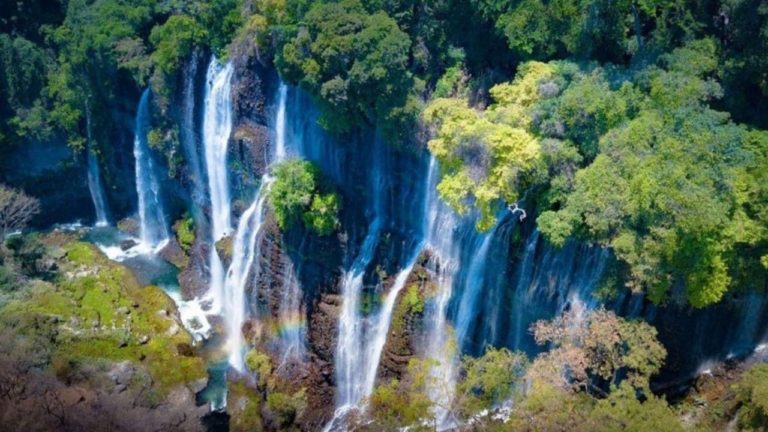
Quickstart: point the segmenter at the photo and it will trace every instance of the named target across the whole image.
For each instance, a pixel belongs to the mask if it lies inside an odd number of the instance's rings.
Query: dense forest
[[[0,417],[9,430],[400,430],[599,431],[768,431],[768,2],[756,0],[3,0],[0,16]]]

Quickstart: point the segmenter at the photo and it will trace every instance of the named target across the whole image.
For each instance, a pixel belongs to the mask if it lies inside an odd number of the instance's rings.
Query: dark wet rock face
[[[254,52],[240,45],[237,50],[242,54],[233,57],[234,69],[232,91],[234,121],[229,149],[230,181],[234,196],[249,202],[254,197],[247,192],[254,189],[258,180],[266,171],[268,162],[271,158],[269,152],[272,135],[270,129],[271,113],[268,109],[275,87],[276,75],[274,71],[262,64]]]
[[[333,361],[341,299],[335,294],[341,275],[341,259],[344,251],[337,235],[316,237],[297,226],[283,234],[275,223],[273,216],[269,213],[258,243],[258,256],[249,288],[251,302],[254,315],[259,317],[261,333],[253,342],[271,355],[274,364],[279,365],[276,373],[284,385],[280,391],[293,393],[304,388],[306,407],[295,421],[304,430],[317,430],[329,417],[334,400],[333,377]],[[281,339],[280,326],[293,325],[296,318],[289,318],[288,324],[284,315],[290,304],[301,314],[305,329],[305,337],[298,349],[302,352],[296,357],[285,355],[286,341]],[[290,295],[298,295],[291,304]]]
[[[178,276],[178,279],[181,289],[184,298],[188,300],[197,297],[203,296],[208,291],[209,272],[208,265],[209,249],[209,245],[204,243],[200,240],[196,240],[189,252],[189,258],[187,266],[182,269]]]

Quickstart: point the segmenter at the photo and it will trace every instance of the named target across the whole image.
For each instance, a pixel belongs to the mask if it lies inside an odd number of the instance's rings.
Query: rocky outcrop
[[[333,375],[333,359],[341,300],[336,293],[341,273],[343,249],[339,236],[317,237],[305,231],[299,226],[282,233],[272,215],[268,214],[257,242],[257,255],[247,288],[254,319],[246,323],[244,331],[246,338],[252,346],[270,356],[275,372],[269,392],[294,395],[303,390],[304,407],[294,421],[303,430],[317,430],[329,419],[334,400]],[[297,325],[304,336],[300,353],[285,355],[284,331],[297,331]],[[264,411],[265,424],[269,425],[270,413]]]
[[[232,90],[234,123],[229,147],[230,179],[234,196],[247,201],[254,198],[247,193],[256,185],[259,178],[265,173],[270,156],[269,152],[272,135],[270,131],[270,119],[273,117],[269,111],[271,97],[275,92],[276,72],[263,64],[254,50],[248,49],[246,42],[232,48],[239,53],[232,57],[234,70]]]
[[[404,288],[399,294],[397,299],[385,345],[383,349],[377,374],[379,382],[386,382],[394,378],[401,379],[406,372],[408,363],[414,355],[422,353],[418,350],[421,344],[420,335],[423,326],[424,310],[424,300],[435,292],[431,274],[425,267],[428,258],[428,254],[423,254],[409,275]]]
[[[189,251],[189,257],[188,264],[179,272],[178,279],[183,296],[187,300],[197,297],[201,297],[206,293],[208,289],[209,271],[208,267],[209,245],[200,240],[199,235]]]

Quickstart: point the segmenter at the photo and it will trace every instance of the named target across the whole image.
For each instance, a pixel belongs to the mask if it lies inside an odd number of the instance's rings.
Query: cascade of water
[[[373,257],[380,233],[382,224],[380,217],[376,216],[371,224],[358,255],[344,277],[341,291],[343,298],[342,310],[339,319],[339,335],[337,345],[335,366],[336,366],[338,406],[342,408],[354,406],[363,398],[363,383],[359,378],[364,376],[365,372],[362,368],[364,362],[359,361],[360,351],[360,342],[363,336],[363,320],[358,313],[363,280],[365,271]]]
[[[277,162],[285,160],[286,156],[286,110],[287,86],[281,82],[278,91],[278,107],[276,115],[275,127],[276,131],[276,138],[275,159]]]
[[[150,153],[147,138],[150,120],[149,115],[149,104],[150,92],[148,88],[143,92],[138,106],[135,123],[134,151],[136,182],[140,223],[140,237],[143,245],[153,248],[167,241],[169,237],[160,190],[160,186],[155,169],[154,162]]]
[[[227,351],[230,365],[238,371],[244,372],[242,327],[246,317],[246,305],[245,292],[248,276],[256,255],[256,240],[262,226],[265,215],[265,203],[272,180],[269,176],[264,176],[256,198],[251,205],[242,215],[240,219],[233,244],[233,257],[226,276],[223,304],[223,316],[227,330]]]
[[[232,128],[231,80],[233,71],[231,63],[221,67],[214,56],[211,61],[206,76],[206,89],[203,128],[203,140],[211,206],[211,241],[209,265],[210,281],[209,295],[213,298],[214,312],[221,312],[223,307],[225,275],[222,263],[214,244],[231,232],[229,187],[227,171],[227,146]]]
[[[365,272],[373,257],[383,224],[382,195],[384,184],[382,164],[384,158],[374,152],[372,160],[372,174],[371,181],[373,218],[359,252],[343,279],[341,292],[343,297],[342,309],[339,318],[339,330],[335,361],[337,389],[337,416],[357,404],[365,395],[364,383],[362,378],[367,373],[363,369],[368,363],[359,360],[362,353],[362,341],[365,336],[364,319],[359,314],[360,300]],[[377,138],[376,143],[377,151],[383,147]]]
[[[513,349],[526,351],[532,353],[538,350],[528,330],[532,323],[540,319],[550,319],[556,314],[574,306],[573,301],[578,298],[579,305],[587,310],[597,307],[600,301],[592,295],[602,276],[609,254],[607,249],[570,242],[559,250],[545,244],[538,230],[534,230],[528,237],[523,248],[523,253],[514,270],[511,304],[510,320],[508,324],[509,330],[506,340],[493,340],[495,344],[506,345]]]
[[[182,106],[182,123],[180,133],[185,155],[185,160],[189,175],[192,182],[192,201],[196,204],[195,208],[201,208],[205,205],[206,191],[205,180],[198,150],[198,140],[195,127],[197,123],[195,113],[196,100],[195,81],[197,74],[199,51],[195,50],[189,61],[189,65],[184,72],[184,86],[182,92],[183,97]]]
[[[465,283],[465,288],[461,294],[458,313],[455,320],[455,330],[457,341],[460,345],[466,338],[472,322],[480,311],[476,311],[476,304],[482,290],[487,269],[486,266],[489,251],[493,236],[486,234],[483,237],[480,247],[473,256],[468,268]]]
[[[279,334],[281,339],[282,353],[281,365],[291,358],[296,359],[301,357],[304,350],[304,331],[305,321],[302,306],[302,291],[293,266],[289,263],[285,263],[285,268],[280,285],[282,289],[282,293],[278,310]],[[288,157],[289,147],[287,140],[288,133],[287,114],[288,86],[280,81],[277,97],[278,103],[275,118],[275,143],[274,162],[278,163],[283,161]]]
[[[86,101],[86,116],[87,150],[87,160],[88,170],[87,172],[88,184],[95,210],[96,216],[96,226],[105,226],[109,225],[109,218],[99,167],[95,152],[92,146],[92,132],[90,104]]]
[[[453,397],[453,384],[456,375],[455,364],[455,353],[451,347],[451,332],[447,314],[447,308],[453,292],[454,279],[459,270],[461,250],[461,242],[469,237],[470,243],[475,234],[474,227],[470,224],[461,224],[453,211],[439,198],[436,187],[439,179],[439,166],[437,160],[431,155],[427,180],[426,193],[427,219],[431,221],[427,236],[427,246],[432,253],[429,265],[435,270],[438,290],[434,299],[426,310],[425,322],[429,323],[426,333],[427,344],[425,353],[439,362],[430,370],[432,379],[428,383],[430,397],[436,406],[434,414],[440,427],[449,424],[449,413],[446,408]]]
[[[227,330],[227,348],[229,364],[238,371],[244,371],[242,327],[246,318],[246,302],[245,294],[248,278],[251,273],[257,253],[257,246],[256,241],[263,225],[266,214],[266,201],[273,179],[267,175],[263,175],[255,200],[241,216],[233,243],[233,257],[227,273],[223,288],[223,315]],[[278,109],[276,114],[275,131],[275,151],[273,163],[284,161],[287,154],[285,132],[286,134],[285,108],[287,87],[281,83]],[[292,309],[299,296],[286,295],[289,304],[280,306],[282,310],[286,306]],[[283,287],[286,291],[294,294],[293,284],[288,286],[284,280]],[[253,272],[259,274],[258,268]]]
[[[362,342],[364,346],[363,355],[361,361],[364,374],[362,378],[362,398],[370,396],[373,391],[381,355],[388,335],[395,304],[400,292],[404,288],[410,274],[423,247],[423,242],[419,242],[414,249],[415,253],[398,273],[392,286],[386,296],[378,314],[370,319],[371,324],[370,337],[366,337]]]
[[[203,136],[211,206],[212,240],[217,241],[230,233],[231,229],[230,199],[229,190],[227,158],[227,146],[232,128],[231,80],[233,72],[233,66],[229,63],[222,68],[214,57],[208,67],[203,126]]]
[[[301,287],[292,268],[287,264],[288,269],[281,282],[282,291],[283,290],[278,310],[279,329],[279,333],[282,343],[282,354],[281,365],[285,363],[288,359],[301,359],[304,351],[305,324],[304,311],[301,304],[302,298],[302,294]]]

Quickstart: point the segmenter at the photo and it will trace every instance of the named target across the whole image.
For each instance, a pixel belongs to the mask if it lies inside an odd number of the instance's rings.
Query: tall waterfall
[[[136,183],[140,224],[140,235],[141,241],[146,247],[153,248],[167,241],[169,237],[166,218],[163,208],[163,203],[160,191],[160,184],[158,180],[154,162],[148,146],[147,135],[150,124],[149,109],[150,90],[146,89],[141,96],[137,111],[135,123],[134,151]]]
[[[429,393],[437,408],[434,414],[441,426],[448,423],[448,412],[446,408],[453,397],[453,384],[456,375],[455,364],[456,354],[452,348],[451,339],[452,334],[447,313],[449,303],[453,294],[454,281],[460,269],[463,236],[473,240],[476,235],[472,224],[462,223],[451,209],[439,198],[436,187],[439,179],[439,167],[435,158],[431,155],[426,185],[427,219],[432,221],[427,236],[427,246],[433,254],[429,264],[435,271],[438,290],[434,299],[426,310],[425,320],[428,324],[426,334],[427,345],[425,350],[426,356],[434,358],[439,361],[432,369],[429,383]]]
[[[278,106],[276,115],[275,128],[276,131],[275,160],[279,162],[285,160],[286,156],[286,132],[287,128],[286,123],[286,114],[287,86],[281,82],[278,91]]]
[[[204,149],[211,206],[212,240],[217,241],[230,233],[231,229],[230,202],[227,157],[227,146],[232,130],[232,114],[231,81],[233,73],[233,66],[229,63],[223,67],[213,58],[209,66],[206,78],[207,82],[203,126]]]
[[[378,314],[370,318],[371,326],[371,335],[362,341],[365,346],[362,360],[364,364],[362,369],[365,374],[357,379],[362,379],[363,391],[363,398],[371,395],[373,391],[381,355],[386,342],[397,298],[404,287],[423,247],[424,242],[419,242],[414,249],[413,255],[406,264],[404,268],[399,271],[392,286],[386,296]]]
[[[241,372],[245,370],[243,351],[244,344],[242,332],[242,328],[247,316],[247,300],[245,294],[250,274],[259,274],[259,269],[253,269],[258,252],[257,241],[265,220],[267,207],[266,202],[273,179],[268,175],[264,175],[252,203],[240,217],[232,246],[233,256],[224,279],[220,295],[221,312],[227,331],[227,342],[226,346],[229,364],[236,370]],[[275,151],[272,163],[282,162],[287,155],[285,109],[287,87],[281,83],[278,109],[276,114],[275,129]],[[229,97],[229,86],[228,82],[231,78],[231,66],[227,65],[221,72],[228,73],[227,84],[220,87],[227,89],[227,96],[221,99],[228,105],[223,111],[231,112],[231,101]],[[210,128],[228,132],[231,131],[231,120],[228,114],[221,119],[230,123],[228,127]],[[212,259],[212,267],[217,264],[221,269],[221,262],[214,248]],[[223,164],[226,175],[226,140],[223,141],[224,160],[218,159],[218,163]],[[226,198],[227,217],[229,217],[229,199]],[[289,294],[295,287],[283,287]],[[209,169],[209,179],[217,177]],[[294,300],[289,295],[289,302]],[[217,231],[214,226],[214,236]],[[224,189],[228,189],[226,182]]]
[[[210,281],[209,295],[213,298],[214,311],[227,315],[227,311],[223,310],[225,276],[222,262],[214,244],[230,233],[231,229],[230,203],[227,158],[227,146],[232,128],[231,80],[233,72],[231,63],[221,67],[215,58],[212,58],[206,76],[206,87],[203,129],[203,141],[211,207],[211,239],[209,265]]]
[[[339,330],[335,361],[337,392],[337,415],[342,415],[349,409],[357,405],[366,394],[364,378],[368,372],[364,369],[370,364],[363,358],[365,354],[364,341],[367,337],[364,318],[360,314],[360,303],[365,271],[373,258],[383,224],[383,195],[385,187],[382,164],[384,159],[379,153],[383,144],[377,139],[375,145],[377,151],[372,152],[371,182],[370,186],[372,197],[371,209],[373,214],[367,233],[358,254],[344,276],[341,291],[343,298],[342,308],[339,318]]]
[[[108,210],[104,194],[103,186],[99,167],[95,152],[93,148],[90,104],[86,102],[86,123],[87,145],[86,151],[87,153],[87,173],[88,185],[95,210],[96,216],[96,226],[107,226],[109,222]]]
[[[266,208],[265,204],[271,182],[271,178],[264,176],[255,200],[247,210],[241,215],[233,245],[233,254],[232,261],[228,270],[224,286],[223,315],[227,330],[227,348],[229,362],[232,367],[239,371],[244,372],[242,327],[246,318],[246,304],[245,291],[248,278],[257,250],[256,241],[264,220]]]
[[[203,167],[200,158],[198,143],[198,135],[196,131],[197,120],[196,115],[196,88],[195,84],[197,75],[198,66],[199,50],[195,50],[189,61],[188,67],[184,71],[184,86],[182,90],[182,117],[180,133],[181,141],[184,151],[184,156],[189,177],[192,182],[192,189],[193,213],[197,223],[201,219],[199,209],[204,208],[206,195],[206,187]]]

